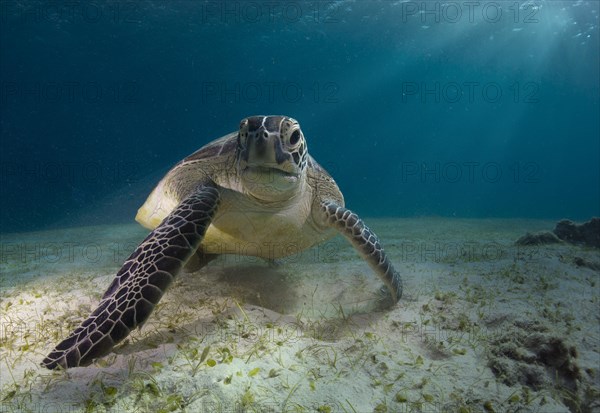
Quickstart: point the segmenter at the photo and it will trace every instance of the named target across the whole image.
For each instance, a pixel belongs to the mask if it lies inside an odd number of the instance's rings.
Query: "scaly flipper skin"
[[[354,247],[383,281],[390,292],[395,304],[402,296],[402,280],[387,257],[381,244],[377,237],[364,223],[358,216],[358,215],[350,210],[340,206],[333,202],[322,202],[322,210],[325,215],[327,224],[336,229],[346,238],[351,242]]]
[[[141,325],[148,317],[168,287],[190,257],[195,253],[199,246],[219,204],[220,195],[218,190],[213,184],[201,186],[193,193],[181,202],[162,222],[155,230],[151,232],[126,261],[106,292],[97,308],[69,337],[64,340],[43,360],[42,365],[50,369],[84,366],[91,364],[93,360],[109,353],[116,344],[121,341],[136,327]]]

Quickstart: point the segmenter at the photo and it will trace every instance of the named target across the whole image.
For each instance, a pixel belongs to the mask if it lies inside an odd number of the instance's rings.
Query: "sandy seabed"
[[[555,222],[514,219],[413,218],[409,219],[365,219],[381,240],[404,282],[404,293],[398,305],[386,309],[380,281],[342,237],[273,264],[252,257],[222,256],[195,273],[182,272],[145,325],[111,353],[90,366],[63,371],[49,371],[39,365],[46,354],[93,310],[119,267],[147,233],[137,225],[99,226],[2,236],[0,263],[0,412],[68,412],[91,411],[134,412],[524,412],[600,412],[600,251],[566,244],[522,247],[513,242],[526,232],[552,229]]]

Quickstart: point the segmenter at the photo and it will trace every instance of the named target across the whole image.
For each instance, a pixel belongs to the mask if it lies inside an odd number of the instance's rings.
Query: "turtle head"
[[[237,159],[240,179],[244,189],[256,198],[266,201],[279,201],[291,198],[302,186],[307,165],[307,147],[305,139],[297,121],[285,116],[254,116],[246,118],[241,121],[238,135],[238,144]]]

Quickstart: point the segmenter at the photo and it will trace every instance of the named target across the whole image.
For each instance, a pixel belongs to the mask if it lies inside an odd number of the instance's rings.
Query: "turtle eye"
[[[290,147],[291,146],[295,146],[299,143],[301,136],[301,134],[299,130],[297,129],[290,135],[289,140]]]

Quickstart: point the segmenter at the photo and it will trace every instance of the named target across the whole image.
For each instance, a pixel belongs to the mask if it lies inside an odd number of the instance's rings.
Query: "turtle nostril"
[[[268,138],[268,133],[266,132],[263,133],[264,138]]]

